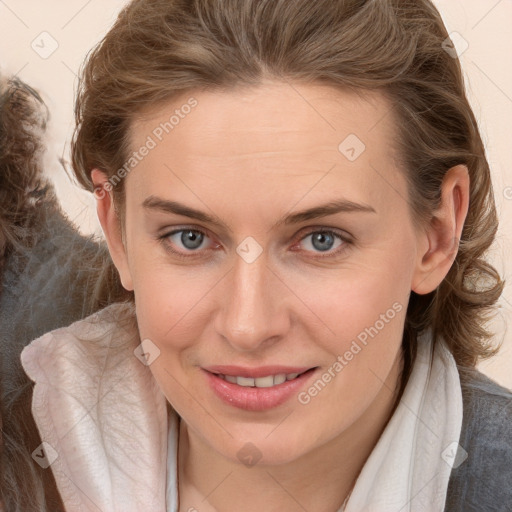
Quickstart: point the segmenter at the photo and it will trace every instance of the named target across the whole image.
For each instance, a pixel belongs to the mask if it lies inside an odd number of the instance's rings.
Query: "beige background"
[[[73,126],[73,100],[77,81],[76,74],[86,53],[107,31],[126,0],[4,0],[0,0],[0,71],[4,74],[15,74],[40,91],[51,112],[52,118],[48,135],[48,149],[45,159],[46,171],[54,182],[65,210],[84,233],[101,233],[92,196],[71,183],[58,162],[58,156],[69,159],[69,143]],[[511,282],[512,230],[512,163],[510,125],[512,117],[512,32],[510,28],[512,20],[512,0],[435,0],[450,33],[457,32],[453,37],[465,74],[468,94],[481,128],[493,174],[496,200],[501,222],[501,226],[492,254],[492,261],[504,277]],[[506,327],[512,325],[512,285],[508,282],[500,304],[501,310],[493,324],[498,340],[504,340],[500,355],[480,365],[482,370],[502,384],[512,388],[512,338]]]

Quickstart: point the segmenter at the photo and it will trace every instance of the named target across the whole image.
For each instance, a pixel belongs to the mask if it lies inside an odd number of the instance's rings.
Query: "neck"
[[[249,467],[226,458],[188,427],[184,420],[180,421],[178,456],[179,478],[179,512],[259,512],[263,510],[286,512],[295,512],[299,510],[314,510],[320,512],[340,511],[351,491],[360,472],[391,416],[397,402],[402,362],[401,358],[396,362],[376,398],[361,416],[350,427],[334,436],[330,441],[284,465],[256,465]]]

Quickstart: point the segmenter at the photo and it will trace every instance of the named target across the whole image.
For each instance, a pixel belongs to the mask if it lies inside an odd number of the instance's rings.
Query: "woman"
[[[96,192],[99,218],[121,283],[133,296],[88,318],[35,339],[22,353],[21,362],[35,384],[32,411],[44,444],[34,455],[53,472],[66,510],[231,510],[402,511],[508,510],[510,506],[510,393],[475,371],[475,363],[497,351],[483,325],[503,289],[503,281],[482,256],[493,241],[497,225],[488,165],[476,122],[465,95],[459,61],[442,48],[449,35],[431,2],[306,0],[138,1],[129,4],[85,64],[76,107],[77,129],[72,148],[73,168],[81,185]]]

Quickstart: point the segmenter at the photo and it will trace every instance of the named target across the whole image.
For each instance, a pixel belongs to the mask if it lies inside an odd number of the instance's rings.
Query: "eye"
[[[201,232],[193,230],[184,230],[174,233],[168,237],[175,243],[179,241],[186,249],[193,250],[198,249],[203,243],[205,239],[205,234]]]
[[[208,236],[202,231],[188,228],[181,228],[183,229],[174,230],[159,237],[159,239],[167,250],[177,255],[186,257],[192,254],[186,254],[188,253],[198,253],[211,248],[212,242]]]
[[[311,231],[299,241],[298,245],[302,244],[304,251],[320,253],[320,257],[327,257],[336,255],[344,251],[349,243],[347,237],[340,234],[333,230],[322,229],[317,229]]]

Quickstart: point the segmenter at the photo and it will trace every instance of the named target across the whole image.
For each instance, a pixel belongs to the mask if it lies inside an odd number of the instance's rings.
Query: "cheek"
[[[293,279],[294,289],[320,320],[326,335],[330,332],[333,337],[346,339],[356,336],[361,330],[374,324],[380,316],[390,310],[388,317],[394,315],[393,304],[399,304],[405,311],[410,291],[407,264],[399,255],[386,255],[381,251],[375,251],[374,256],[344,268],[319,274],[313,279],[307,276],[298,275]]]
[[[359,383],[369,380],[375,380],[369,371],[371,368],[378,376],[387,374],[400,348],[407,305],[407,293],[400,295],[391,283],[375,282],[371,279],[355,283],[347,282],[332,290],[327,300],[324,296],[315,303],[324,324],[330,329],[323,329],[324,334],[319,337],[319,331],[309,333],[313,340],[331,355],[332,364],[338,359],[343,367],[344,380],[348,378],[346,382]]]
[[[339,365],[331,370],[337,375],[335,380],[340,389],[350,389],[353,384],[353,397],[355,401],[364,400],[366,396],[371,396],[370,389],[373,385],[377,389],[383,384],[375,375],[384,379],[389,372],[400,349],[410,289],[408,278],[408,269],[411,265],[409,256],[401,249],[391,252],[388,248],[373,252],[372,256],[347,269],[333,271],[331,276],[316,280],[313,287],[311,281],[302,280],[300,294],[304,297],[308,297],[307,303],[322,322],[316,321],[314,329],[312,319],[310,324],[309,337],[326,352],[330,354],[332,366],[340,356]]]
[[[201,300],[205,292],[204,288],[205,282],[191,277],[187,279],[167,269],[151,266],[146,268],[146,272],[138,274],[138,279],[134,281],[136,313],[140,339],[150,339],[159,355],[149,367],[157,383],[171,405],[182,414],[194,405],[187,402],[190,398],[188,382],[189,375],[184,372],[184,368],[188,369],[197,365],[196,350],[197,341],[203,337],[202,333],[208,319],[206,308],[207,301]]]
[[[154,257],[148,252],[141,251],[134,254],[131,260],[137,318],[141,339],[148,338],[156,343],[163,355],[179,354],[184,350],[194,345],[195,340],[201,339],[201,333],[211,314],[209,310],[208,291],[213,289],[218,278],[209,270],[177,265],[170,265],[162,256]]]
[[[321,336],[318,330],[311,329],[309,335],[324,352],[329,354],[326,365],[322,369],[323,380],[330,382],[326,385],[327,393],[317,391],[323,387],[304,390],[301,403],[312,403],[317,416],[324,410],[331,410],[335,402],[337,411],[328,422],[334,433],[343,421],[348,425],[371,404],[384,385],[400,352],[408,298],[407,288],[397,289],[397,281],[383,273],[351,274],[350,278],[337,280],[328,287],[325,294],[319,295],[312,299],[323,321],[330,329],[323,329]]]

